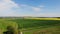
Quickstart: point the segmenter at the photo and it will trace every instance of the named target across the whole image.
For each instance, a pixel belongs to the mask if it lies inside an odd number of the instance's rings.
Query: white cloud
[[[38,7],[33,7],[34,6],[24,5],[24,4],[20,4],[20,6],[18,6],[18,4],[16,4],[14,1],[11,0],[0,0],[0,16],[24,16],[25,15],[26,16],[26,15],[29,16],[30,15],[31,16],[31,14],[28,14],[28,15],[27,14],[24,14],[24,15],[22,14],[22,15],[18,14],[17,12],[21,10],[24,10],[24,11],[29,11],[29,10],[36,11],[36,12],[39,12],[42,9]],[[13,10],[13,8],[17,10]],[[22,8],[22,7],[24,7]],[[24,9],[24,8],[26,8]],[[21,9],[19,10],[19,9]]]
[[[42,8],[46,6],[41,5],[38,7]]]
[[[40,5],[36,7],[32,7],[33,10],[37,12],[39,12],[45,7],[42,5]]]
[[[41,8],[36,7],[32,7],[33,11],[40,12],[41,10]]]
[[[17,4],[11,0],[0,0],[0,16],[35,16],[35,17],[38,16],[38,17],[56,17],[56,16],[60,17],[59,15],[60,15],[59,13],[39,13],[37,14],[37,13],[35,13],[35,10],[36,12],[40,12],[42,7],[45,7],[41,5],[41,6],[37,7],[21,4],[19,7],[18,4]],[[28,11],[30,10],[33,11],[33,14],[29,14],[27,13],[27,14],[19,14],[17,12],[19,12],[22,9],[23,11]],[[22,8],[22,7],[24,7]],[[24,9],[24,8],[26,8]],[[21,9],[19,10],[19,9]],[[13,8],[14,8],[14,9]],[[15,9],[15,10],[14,10]],[[22,13],[23,13],[23,12]]]
[[[16,13],[14,13],[15,11],[11,9],[14,8],[18,8],[18,5],[14,2],[11,0],[0,0],[0,16],[10,16]]]

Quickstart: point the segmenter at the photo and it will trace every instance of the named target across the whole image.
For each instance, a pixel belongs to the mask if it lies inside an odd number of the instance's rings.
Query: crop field
[[[20,28],[18,29],[24,33],[22,34],[60,34],[60,19],[58,18],[24,18],[20,19],[22,18],[17,19],[7,18],[9,19],[6,18],[4,19],[0,19],[0,28],[1,32],[0,33],[4,31],[6,31],[6,27],[8,26],[12,26],[16,28]]]
[[[30,19],[41,20],[60,20],[60,18],[24,18],[26,19]]]

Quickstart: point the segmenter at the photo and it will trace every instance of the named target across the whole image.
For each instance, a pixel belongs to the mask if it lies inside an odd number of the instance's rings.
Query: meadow
[[[22,30],[23,34],[57,34],[55,33],[60,34],[60,19],[58,18],[20,18],[14,19],[16,18],[12,19],[14,18],[4,18],[6,19],[3,18],[1,19],[0,20],[0,30],[3,31],[1,32],[6,31],[6,27],[10,25],[11,26],[15,27],[17,29],[18,28],[21,32]]]

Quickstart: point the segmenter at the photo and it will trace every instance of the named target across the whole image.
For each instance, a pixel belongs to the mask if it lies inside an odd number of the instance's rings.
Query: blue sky
[[[0,0],[0,16],[27,16],[40,17],[60,17],[60,0]]]

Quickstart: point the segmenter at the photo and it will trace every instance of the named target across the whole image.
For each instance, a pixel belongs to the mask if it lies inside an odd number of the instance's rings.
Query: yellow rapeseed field
[[[25,19],[29,19],[40,20],[60,20],[59,18],[27,18]]]

